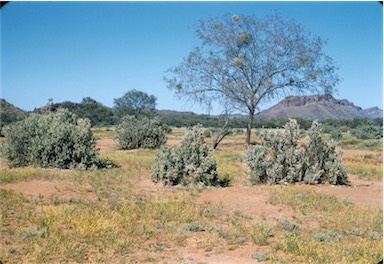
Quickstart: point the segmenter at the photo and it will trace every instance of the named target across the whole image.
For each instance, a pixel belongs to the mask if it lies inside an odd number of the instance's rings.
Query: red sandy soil
[[[255,221],[262,219],[272,224],[276,224],[279,220],[286,219],[292,219],[295,213],[288,207],[275,206],[267,203],[268,197],[268,192],[264,187],[233,186],[226,188],[208,188],[203,190],[198,194],[197,203],[202,204],[204,203],[219,204],[228,211],[238,210],[253,217]],[[255,247],[250,243],[241,246],[232,250],[226,250],[223,252],[206,251],[199,245],[201,239],[198,234],[188,239],[186,246],[181,248],[165,249],[162,253],[156,255],[170,263],[178,263],[182,260],[194,263],[202,262],[209,263],[254,263],[258,261],[251,258],[252,251],[255,255]],[[340,199],[348,199],[354,203],[365,206],[382,207],[382,182],[369,182],[358,179],[352,176],[350,181],[355,185],[365,185],[360,187],[337,187],[329,185],[320,185],[316,186],[300,185],[300,188],[307,189],[312,189],[319,192],[334,195]],[[6,185],[2,186],[17,191],[29,196],[35,197],[39,196],[48,197],[54,196],[61,198],[76,197],[75,187],[73,183],[62,181],[33,180],[28,182],[24,181]],[[153,184],[148,177],[143,177],[134,182],[139,192],[155,195],[162,193],[168,193],[177,192],[178,190],[174,188],[165,188],[160,184]],[[315,228],[319,226],[314,222],[309,224]]]
[[[268,190],[262,186],[255,186],[251,187],[236,183],[228,188],[207,188],[198,193],[197,204],[211,203],[212,205],[220,204],[227,210],[239,210],[244,213],[252,216],[255,220],[262,219],[268,222],[272,222],[276,223],[279,219],[290,219],[295,214],[289,207],[284,208],[272,205],[267,203],[268,197]],[[198,248],[199,240],[199,233],[187,242],[188,246],[182,248],[166,249],[159,255],[169,263],[177,263],[181,260],[187,261],[193,263],[203,262],[208,263],[254,263],[258,261],[250,258],[250,253],[255,251],[254,245],[248,244],[232,250],[218,253],[211,251],[207,252],[202,248]],[[376,207],[382,208],[383,204],[383,190],[382,181],[367,181],[359,179],[355,175],[350,175],[350,180],[353,186],[311,185],[299,185],[299,188],[314,190],[318,192],[334,195],[340,199],[348,199],[356,205]],[[47,197],[54,195],[58,197],[76,197],[76,192],[78,196],[79,187],[75,183],[55,180],[51,181],[45,180],[34,180],[30,181],[22,181],[10,184],[5,184],[2,187],[20,192],[28,196],[36,197],[40,195]],[[160,184],[153,184],[147,176],[143,176],[134,180],[133,184],[137,186],[136,190],[141,193],[156,195],[163,193],[167,193],[178,192],[177,188],[165,188]],[[374,151],[354,150],[346,150],[343,157],[357,157],[369,154],[379,155]],[[103,139],[98,142],[98,147],[102,150],[111,150],[115,148],[115,142],[110,139]],[[168,142],[169,145],[177,144],[178,140]]]
[[[113,139],[109,138],[104,138],[97,141],[97,148],[98,148],[102,151],[108,150],[112,150],[116,149],[116,144],[117,144]]]

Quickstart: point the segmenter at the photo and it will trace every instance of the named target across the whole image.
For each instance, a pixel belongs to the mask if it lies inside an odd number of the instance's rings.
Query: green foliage
[[[119,116],[132,115],[138,115],[148,111],[152,111],[155,109],[156,103],[157,98],[153,95],[149,95],[144,92],[135,90],[131,90],[126,93],[121,97],[114,100],[114,108],[118,111]]]
[[[28,116],[28,114],[22,110],[16,107],[9,103],[4,99],[0,99],[0,136],[4,136],[4,128],[5,126],[24,119]]]
[[[189,223],[185,225],[184,228],[185,231],[196,232],[200,232],[205,231],[205,227],[203,225],[194,223]]]
[[[22,110],[16,107],[9,103],[4,99],[0,99],[0,124],[3,125],[7,125],[15,122],[20,121],[26,118],[28,114]]]
[[[340,80],[336,73],[337,69],[333,64],[332,59],[322,51],[325,42],[318,37],[314,37],[301,25],[296,23],[292,20],[276,13],[261,19],[253,16],[239,15],[235,22],[229,15],[201,20],[196,32],[202,44],[190,52],[178,66],[170,68],[164,78],[168,85],[180,97],[188,97],[193,101],[211,106],[213,101],[220,102],[224,101],[231,107],[243,110],[248,114],[246,137],[246,145],[250,144],[252,127],[256,110],[263,101],[288,93],[314,92],[314,87],[320,88],[329,95],[333,88]]]
[[[200,124],[204,127],[217,128],[222,127],[223,118],[219,116],[213,116],[202,114],[198,115],[191,112],[175,112],[159,111],[162,121],[170,126],[179,127],[191,127]],[[232,116],[228,124],[228,128],[247,128],[247,118],[240,116]]]
[[[260,262],[262,261],[266,261],[269,260],[270,256],[269,257],[269,253],[261,252],[259,253],[257,253],[253,255],[250,256],[254,259],[255,259]]]
[[[192,113],[170,113],[160,112],[162,121],[170,126],[181,127],[188,127],[193,126],[199,123],[203,125],[203,127],[215,127],[217,128],[222,126],[222,120],[219,116],[199,115]],[[324,133],[331,133],[335,130],[339,130],[341,132],[346,132],[366,126],[372,126],[380,130],[383,125],[382,118],[375,119],[364,119],[342,120],[325,120],[321,121]],[[290,119],[280,119],[262,120],[256,119],[253,123],[253,128],[264,128],[268,129],[273,128],[282,128]],[[228,124],[228,128],[247,128],[247,120],[246,116],[242,116],[231,116],[230,121]],[[308,130],[311,126],[313,121],[300,118],[293,118],[297,121],[301,129]]]
[[[91,132],[89,120],[83,119],[78,119],[76,115],[66,110],[58,110],[57,113],[49,113],[45,115],[33,114],[25,120],[16,123],[10,126],[6,131],[6,141],[2,148],[2,154],[11,167],[16,167],[27,166],[29,165],[46,168],[58,168],[65,169],[81,167],[88,168],[96,166],[98,153],[95,140]]]
[[[348,120],[324,120],[322,123],[325,125],[335,127],[342,127],[342,126],[351,128],[352,129],[368,125],[382,127],[383,125],[383,118],[368,119],[366,118],[354,118],[356,119]]]
[[[340,240],[340,236],[335,232],[331,230],[327,230],[327,231],[323,233],[319,232],[314,232],[313,237],[314,235],[314,238],[321,242],[326,242],[331,244],[332,243],[337,242]]]
[[[222,184],[218,177],[216,169],[216,162],[211,159],[212,152],[204,141],[203,132],[200,125],[197,125],[187,131],[179,145],[170,147],[166,146],[161,148],[161,152],[157,154],[153,168],[152,177],[152,181],[157,182],[162,181],[165,185],[204,186],[217,186]]]
[[[340,129],[333,129],[330,134],[331,138],[335,140],[340,140],[344,137],[343,136]]]
[[[101,127],[106,126],[110,126],[116,124],[117,118],[114,111],[111,108],[107,107],[93,99],[89,97],[85,97],[80,104],[80,108],[78,112],[75,112],[79,117],[84,118],[88,118],[91,122],[92,127],[96,126]]]
[[[116,115],[114,110],[104,105],[89,97],[84,97],[80,103],[73,103],[75,102],[66,101],[59,103],[53,103],[50,100],[47,106],[40,108],[33,112],[39,113],[43,113],[48,110],[51,112],[55,112],[59,109],[66,109],[75,114],[80,118],[85,118],[89,119],[92,127],[101,127],[115,125],[118,119]]]
[[[299,127],[296,120],[292,119],[284,126],[283,131],[267,131],[260,134],[260,136],[263,140],[262,144],[247,149],[245,161],[251,170],[249,178],[252,184],[265,183],[287,183],[302,182],[312,184],[320,183],[341,184],[348,184],[347,176],[344,168],[340,160],[340,153],[335,152],[336,144],[334,141],[324,142],[321,137],[321,131],[320,124],[315,120],[303,145],[299,144]]]
[[[314,121],[308,135],[308,141],[305,150],[305,161],[307,168],[304,174],[304,181],[307,183],[327,183],[341,185],[349,183],[347,177],[345,169],[341,162],[341,152],[336,152],[336,142],[332,140],[328,142],[323,142],[321,135],[321,125],[316,121]]]
[[[142,148],[156,148],[166,143],[167,138],[166,134],[170,132],[170,128],[162,123],[158,117],[151,118],[147,116],[139,116],[137,117],[128,115],[122,118],[122,122],[117,126],[116,131],[116,138],[119,144],[119,148],[125,150],[129,149]]]
[[[299,235],[300,231],[300,229],[299,225],[286,219],[279,222],[279,226],[281,229],[291,233],[292,234]]]
[[[273,236],[273,232],[272,228],[262,223],[256,224],[258,225],[253,226],[252,230],[250,234],[251,239],[254,244],[260,246],[264,246],[268,244],[268,238]]]
[[[354,129],[351,131],[352,135],[356,136],[356,138],[361,139],[379,139],[383,137],[383,128],[378,126],[370,125],[366,125],[364,126],[358,127]]]

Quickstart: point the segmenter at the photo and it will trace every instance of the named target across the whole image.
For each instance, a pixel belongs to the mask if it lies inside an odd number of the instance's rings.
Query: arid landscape
[[[286,1],[158,1],[79,1],[1,1],[2,71],[0,110],[0,263],[170,263],[187,264],[232,263],[361,263],[374,264],[383,262],[383,111],[382,92],[383,3],[376,1]]]
[[[248,170],[243,161],[244,150],[243,137],[238,135],[228,136],[215,151],[213,158],[217,161],[219,175],[226,175],[232,179],[229,187],[222,188],[210,187],[203,188],[163,187],[161,183],[154,184],[150,178],[153,161],[158,150],[117,150],[111,130],[95,129],[94,133],[98,138],[97,145],[103,157],[108,157],[118,164],[119,168],[90,171],[41,169],[29,167],[11,169],[2,163],[1,180],[2,217],[1,234],[1,261],[6,262],[51,262],[160,263],[375,263],[382,259],[382,147],[356,149],[352,147],[344,148],[343,161],[349,173],[351,186],[315,185],[250,185],[247,179]],[[177,144],[185,129],[174,128],[166,144]]]

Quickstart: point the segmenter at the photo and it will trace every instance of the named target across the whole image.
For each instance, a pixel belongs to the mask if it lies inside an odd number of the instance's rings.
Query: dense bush
[[[122,122],[117,126],[116,131],[116,135],[115,137],[119,144],[119,148],[124,150],[128,149],[143,148],[155,148],[159,147],[165,143],[167,139],[167,135],[170,131],[170,128],[166,125],[162,123],[158,117],[151,117],[142,115],[137,117],[128,115],[122,118]]]
[[[337,140],[342,140],[343,138],[342,132],[341,129],[333,129],[330,133],[330,135],[331,139],[335,140],[339,141]]]
[[[66,109],[71,112],[77,115],[77,117],[89,119],[92,127],[102,127],[115,125],[119,119],[116,114],[114,110],[104,105],[89,97],[84,97],[80,103],[76,103],[68,101],[66,101],[59,103],[54,103],[50,100],[46,106],[34,110],[35,113],[46,113],[47,111],[54,112],[58,111],[60,109]]]
[[[153,168],[152,179],[155,182],[162,181],[166,185],[202,186],[212,186],[223,185],[223,183],[219,180],[216,169],[216,162],[211,159],[212,152],[204,141],[203,132],[200,125],[198,125],[188,130],[179,145],[170,147],[166,146],[161,148],[161,152],[157,154]]]
[[[379,139],[383,137],[383,131],[382,127],[371,125],[365,125],[365,126],[354,128],[351,132],[352,135],[356,136],[356,138],[361,139]]]
[[[10,126],[6,131],[6,141],[2,147],[2,154],[10,166],[18,167],[29,165],[46,168],[59,168],[63,169],[76,168],[89,168],[97,165],[99,161],[97,158],[98,154],[96,147],[96,143],[91,131],[89,119],[78,119],[76,115],[66,110],[60,110],[56,113],[50,113],[42,115],[38,114],[33,114],[26,119],[18,122]]]
[[[284,127],[283,131],[267,131],[259,134],[263,141],[261,145],[248,148],[246,155],[245,162],[251,169],[249,178],[252,184],[267,183],[286,183],[302,182],[312,184],[319,183],[342,184],[348,184],[347,176],[344,168],[340,160],[340,153],[336,152],[336,144],[334,141],[324,142],[321,137],[321,131],[320,124],[316,121],[314,121],[307,137],[301,145],[299,141],[299,127],[296,120],[290,120]]]

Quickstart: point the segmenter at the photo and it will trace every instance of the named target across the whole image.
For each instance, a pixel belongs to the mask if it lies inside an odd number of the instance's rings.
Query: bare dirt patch
[[[371,150],[343,150],[343,158],[360,157],[367,155],[371,155],[374,156],[379,154],[380,155],[381,153],[377,151]]]
[[[333,195],[342,200],[350,200],[352,203],[363,206],[382,207],[383,205],[383,185],[381,181],[367,181],[359,179],[354,175],[349,175],[349,179],[351,182],[351,186],[345,186],[323,185],[317,185],[303,186],[303,188],[309,188],[319,192],[328,194]]]
[[[230,251],[226,251],[225,253],[212,251],[208,252],[204,251],[204,249],[191,249],[182,248],[175,250],[169,252],[164,254],[164,258],[167,259],[167,263],[209,263],[213,264],[226,263],[242,263],[246,264],[250,263],[266,263],[264,262],[260,262],[252,258],[252,254],[256,253],[255,250],[255,246],[251,245],[243,245],[240,247]]]
[[[293,211],[287,208],[284,211],[278,207],[267,203],[269,196],[268,191],[262,186],[247,187],[245,186],[232,186],[234,187],[222,188],[214,188],[205,190],[198,196],[197,202],[202,204],[205,203],[220,204],[225,208],[232,211],[237,210],[251,216],[256,220],[274,221],[278,219],[290,217],[293,215]]]
[[[76,191],[75,192],[76,187],[73,183],[61,181],[31,180],[33,181],[21,181],[14,183],[2,185],[3,188],[13,190],[19,192],[28,196],[36,196],[49,197],[54,195],[59,198],[67,197],[71,197],[75,195]]]
[[[274,225],[279,221],[285,219],[291,219],[295,217],[295,213],[291,208],[284,206],[276,206],[268,203],[269,193],[270,190],[268,186],[246,186],[242,184],[238,184],[225,188],[206,188],[197,192],[196,202],[199,204],[209,204],[222,206],[226,211],[231,212],[237,210],[245,214],[252,216],[251,222],[265,221],[269,224]],[[257,261],[251,256],[259,251],[263,252],[263,247],[256,246],[250,242],[235,246],[233,249],[220,251],[216,246],[216,250],[207,250],[204,245],[206,239],[203,233],[196,233],[188,238],[183,246],[179,247],[165,249],[161,252],[155,253],[148,253],[160,262],[161,259],[169,263],[196,263],[200,262],[209,263],[256,263]],[[360,180],[352,175],[351,180],[353,187],[342,187],[327,185],[298,185],[304,190],[312,189],[318,192],[334,195],[340,199],[348,199],[357,205],[363,206],[382,207],[382,183]],[[54,195],[60,198],[76,197],[82,187],[73,182],[61,181],[34,180],[30,181],[21,181],[16,183],[3,185],[2,187],[20,192],[28,196],[36,197],[42,195],[47,198]],[[179,188],[175,188],[163,187],[161,183],[155,184],[151,181],[148,175],[144,175],[133,180],[136,192],[155,196],[173,193],[174,194],[185,191],[185,189]],[[312,225],[317,223],[306,222],[306,225]],[[289,186],[285,186],[282,188],[289,188]]]
[[[109,138],[104,138],[97,140],[96,147],[100,149],[102,151],[111,151],[116,150],[116,143],[113,139]]]
[[[178,145],[179,144],[181,140],[179,139],[168,139],[166,143],[166,145],[173,146],[174,145]]]
[[[237,184],[227,188],[207,188],[198,192],[196,202],[199,204],[219,205],[229,212],[237,210],[253,218],[252,223],[263,221],[271,225],[275,225],[280,221],[287,219],[293,219],[297,218],[297,214],[290,207],[284,206],[275,206],[268,203],[269,195],[269,190],[268,186],[246,186],[241,184]],[[180,260],[187,261],[210,263],[254,263],[258,260],[252,259],[252,255],[261,249],[251,243],[247,243],[228,251],[223,252],[217,251],[207,251],[202,248],[203,240],[197,236],[193,236],[186,242],[187,246],[177,249],[172,249],[162,252],[161,256],[166,259],[170,263],[179,263]],[[351,186],[315,185],[296,185],[304,191],[310,190],[335,196],[342,201],[347,200],[358,206],[366,207],[381,208],[382,204],[383,190],[381,181],[367,181],[356,178],[358,176],[350,175]],[[144,192],[154,194],[170,192],[177,192],[176,188],[165,188],[158,184],[153,184],[150,180],[142,178],[137,183]],[[310,229],[315,229],[319,228],[317,221],[311,221],[307,220],[301,224]],[[289,186],[285,186],[282,188],[289,188]]]

